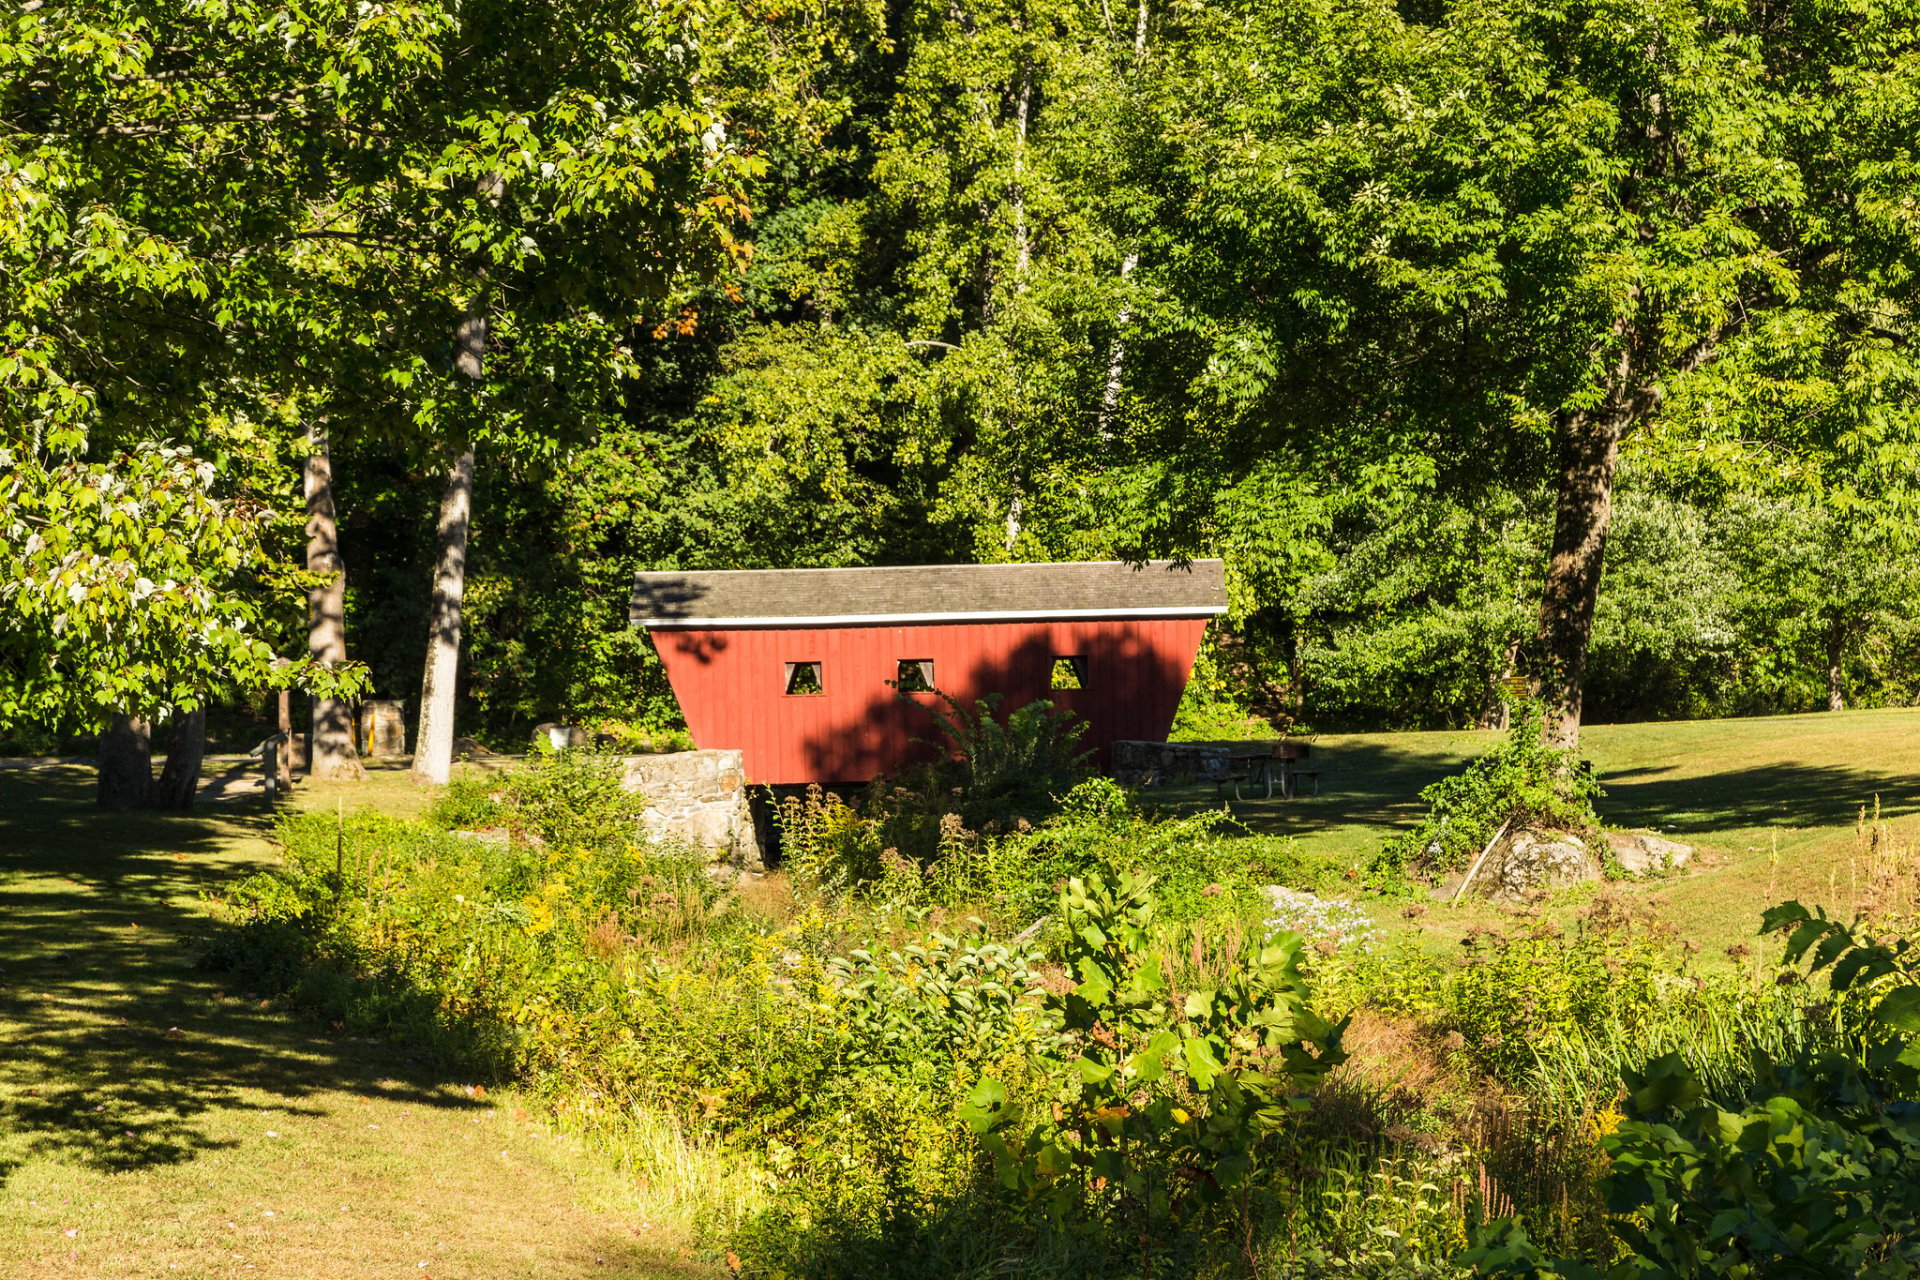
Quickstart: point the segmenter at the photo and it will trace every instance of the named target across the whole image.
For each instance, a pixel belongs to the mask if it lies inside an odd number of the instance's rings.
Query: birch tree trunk
[[[412,770],[417,780],[441,784],[449,781],[453,747],[455,700],[461,639],[465,564],[471,513],[474,455],[470,447],[454,462],[440,509],[437,530],[437,551],[426,662],[423,677],[420,714]]]
[[[415,779],[443,785],[450,779],[466,559],[471,517],[474,452],[470,445],[459,455],[450,471],[437,525],[437,551],[428,641],[412,770]],[[477,298],[456,333],[456,370],[476,385],[482,379],[487,329],[484,301]]]
[[[1131,305],[1123,299],[1116,316],[1114,337],[1110,343],[1106,377],[1097,424],[1098,437],[1104,446],[1112,440],[1114,422],[1123,388],[1126,353],[1126,333],[1131,321]],[[1148,11],[1146,0],[1139,0],[1134,38],[1133,53],[1136,68],[1144,57],[1146,46]],[[1124,255],[1119,272],[1122,289],[1126,286],[1139,261],[1138,250],[1133,250]]]
[[[309,452],[304,471],[307,524],[306,566],[309,571],[330,575],[326,583],[309,591],[309,652],[317,662],[330,667],[345,663],[347,656],[344,623],[345,566],[340,554],[327,429],[324,419],[317,419],[309,425]],[[311,778],[325,780],[358,780],[366,777],[355,747],[351,707],[345,700],[318,697],[313,701],[308,743],[308,773]]]
[[[115,714],[108,729],[101,734],[97,749],[97,785],[96,802],[99,808],[113,810],[135,810],[148,808],[152,787],[150,731],[144,718]]]
[[[1032,92],[1032,66],[1023,59],[1015,104],[1015,146],[1012,164],[1012,181],[1009,196],[1014,220],[1015,262],[1015,294],[1025,294],[1031,267],[1031,247],[1025,200],[1026,162]]]
[[[1110,344],[1106,379],[1097,423],[1098,435],[1103,444],[1110,443],[1113,433],[1113,422],[1118,408],[1123,387],[1126,352],[1125,333],[1131,321],[1131,304],[1123,301],[1116,315],[1115,334]],[[1138,252],[1129,252],[1123,259],[1120,270],[1120,278],[1123,288],[1138,265]]]

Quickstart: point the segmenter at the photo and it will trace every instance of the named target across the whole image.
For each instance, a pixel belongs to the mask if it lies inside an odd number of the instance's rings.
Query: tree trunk
[[[454,707],[462,624],[465,564],[471,512],[474,454],[470,447],[460,455],[450,472],[438,520],[438,545],[427,655],[422,684],[421,707],[412,771],[417,780],[443,784],[449,781],[454,737]]]
[[[1023,59],[1015,106],[1016,141],[1012,165],[1013,178],[1009,195],[1014,221],[1015,256],[1015,292],[1023,295],[1027,288],[1031,259],[1031,249],[1025,202],[1025,164],[1032,92],[1032,65]]]
[[[1549,746],[1570,750],[1578,746],[1583,700],[1583,679],[1611,512],[1611,497],[1620,440],[1629,418],[1618,397],[1600,411],[1573,411],[1562,416],[1558,431],[1560,465],[1554,534],[1539,619],[1538,640],[1543,662],[1540,681],[1545,714],[1545,738]]]
[[[162,810],[191,811],[198,791],[200,770],[205,750],[205,713],[203,709],[178,715],[164,767],[151,796],[151,807]]]
[[[1103,445],[1112,440],[1114,422],[1123,388],[1126,351],[1125,335],[1131,321],[1131,306],[1123,300],[1116,316],[1115,333],[1109,348],[1107,373],[1097,425],[1098,436]],[[1124,288],[1138,263],[1138,251],[1129,253],[1121,260],[1120,279]]]
[[[1827,657],[1828,711],[1837,711],[1845,710],[1844,657],[1846,630],[1837,619],[1829,623],[1827,635]]]
[[[324,420],[316,419],[309,427],[310,449],[304,472],[307,519],[307,570],[330,575],[326,583],[309,591],[309,651],[316,661],[331,668],[347,661],[344,622],[344,564],[339,551],[327,429]],[[308,740],[308,773],[311,778],[326,780],[358,780],[366,777],[354,743],[351,706],[342,699],[315,698]]]
[[[147,808],[152,788],[150,735],[148,723],[143,718],[114,714],[109,728],[100,735],[97,751],[97,806],[111,810],[135,810]]]
[[[276,775],[278,788],[283,795],[291,788],[293,763],[291,692],[284,688],[277,691],[276,704],[276,731],[282,738],[276,749]]]
[[[1521,641],[1518,637],[1507,645],[1499,669],[1490,674],[1487,684],[1485,704],[1476,724],[1478,728],[1504,731],[1510,727],[1511,706],[1505,683],[1514,676]]]

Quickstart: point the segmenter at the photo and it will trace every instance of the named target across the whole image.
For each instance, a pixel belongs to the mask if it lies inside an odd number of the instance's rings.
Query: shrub
[[[591,845],[630,845],[639,839],[640,820],[648,804],[643,796],[624,787],[622,763],[617,756],[592,748],[572,748],[558,752],[538,745],[524,767],[460,776],[441,791],[427,810],[427,821],[449,830],[504,828],[517,838],[550,844]]]
[[[882,876],[881,823],[865,815],[833,793],[811,783],[803,794],[788,797],[777,809],[776,819],[781,831],[781,856],[784,867],[797,879],[818,890],[834,895],[867,885]]]
[[[1009,831],[990,821],[985,830],[971,828],[960,811],[941,811],[941,803],[960,804],[961,798],[907,783],[878,782],[851,804],[815,786],[783,803],[779,812],[786,865],[805,884],[833,895],[858,890],[880,901],[990,910],[1003,921],[1022,925],[1047,912],[1067,880],[1131,871],[1154,874],[1164,916],[1182,920],[1217,911],[1252,912],[1260,908],[1259,885],[1305,879],[1306,868],[1291,838],[1253,835],[1223,811],[1172,819],[1144,813],[1128,791],[1106,777],[1087,778],[1058,800],[1058,811],[1036,823],[1016,817]]]
[[[937,901],[954,903],[990,896],[1016,919],[1032,920],[1053,904],[1062,886],[1071,878],[1111,878],[1125,872],[1153,875],[1162,916],[1171,919],[1190,919],[1213,910],[1254,911],[1261,905],[1258,886],[1299,877],[1302,865],[1293,841],[1284,838],[1255,836],[1223,812],[1164,819],[1142,812],[1129,792],[1110,779],[1092,777],[1064,796],[1059,813],[1041,824],[990,842],[959,848],[928,870]]]
[[[938,1058],[982,1064],[1032,1035],[1037,1024],[1033,1002],[1041,993],[1038,953],[975,938],[966,940],[936,932],[923,941],[879,954],[859,947],[826,962],[826,975],[836,988],[847,1033],[862,1063],[901,1067]]]
[[[428,806],[424,817],[429,823],[449,831],[489,830],[503,826],[509,795],[508,778],[499,772],[465,773],[452,778]]]
[[[1576,921],[1571,933],[1543,920],[1509,933],[1489,932],[1468,935],[1466,963],[1443,989],[1440,1026],[1458,1032],[1477,1065],[1506,1084],[1563,1111],[1597,1107],[1610,1098],[1623,1072],[1667,1052],[1678,1052],[1716,1098],[1743,1098],[1755,1077],[1755,1059],[1790,1060],[1844,1040],[1848,1020],[1831,1003],[1799,982],[1756,984],[1731,973],[1699,974],[1685,951],[1649,919],[1635,918],[1604,897]]]
[[[1600,829],[1591,801],[1600,794],[1598,786],[1570,752],[1547,747],[1543,738],[1543,713],[1538,703],[1516,702],[1511,729],[1503,743],[1471,762],[1463,772],[1430,785],[1420,793],[1429,811],[1415,827],[1388,841],[1370,865],[1368,879],[1376,888],[1403,888],[1408,877],[1460,871],[1506,826],[1534,825],[1591,837]]]
[[[1063,959],[1074,986],[1046,1000],[1063,1033],[1041,1053],[1040,1068],[1051,1087],[1050,1105],[1028,1112],[999,1079],[982,1078],[963,1112],[993,1154],[1006,1186],[1043,1202],[1054,1217],[1097,1222],[1144,1242],[1156,1224],[1177,1223],[1234,1191],[1253,1176],[1262,1136],[1280,1127],[1295,1108],[1294,1098],[1340,1060],[1338,1029],[1309,1009],[1298,935],[1253,940],[1221,987],[1174,995],[1153,943],[1155,914],[1151,877],[1125,874],[1112,881],[1071,881],[1057,904],[1067,943]]]
[[[1041,806],[1085,777],[1091,751],[1078,746],[1086,727],[1074,713],[1044,700],[1026,704],[999,718],[1000,694],[988,694],[969,711],[950,695],[939,693],[946,710],[934,708],[935,725],[959,756],[967,799],[976,802],[1008,801],[1017,810]]]
[[[1612,1166],[1599,1185],[1625,1258],[1606,1269],[1583,1260],[1544,1256],[1511,1218],[1492,1224],[1462,1258],[1483,1275],[1619,1280],[1656,1275],[1741,1278],[1788,1275],[1828,1280],[1910,1277],[1920,1270],[1920,1125],[1909,1115],[1911,1104],[1842,1059],[1765,1069],[1746,1104],[1727,1109],[1705,1100],[1697,1076],[1676,1053],[1627,1074],[1627,1119],[1602,1142]]]

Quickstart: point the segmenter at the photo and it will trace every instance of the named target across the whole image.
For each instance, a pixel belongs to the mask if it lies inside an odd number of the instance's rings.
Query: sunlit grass
[[[1754,939],[1762,909],[1777,901],[1795,897],[1850,913],[1866,867],[1857,832],[1862,814],[1879,813],[1899,840],[1920,836],[1920,709],[1891,709],[1743,719],[1587,726],[1580,754],[1591,761],[1607,794],[1597,804],[1604,821],[1617,828],[1654,830],[1697,847],[1699,862],[1689,873],[1666,880],[1619,886],[1618,892],[1650,901],[1711,959]],[[1485,730],[1324,736],[1312,739],[1312,765],[1323,772],[1319,797],[1233,803],[1234,814],[1255,830],[1294,835],[1310,858],[1347,869],[1362,867],[1391,833],[1412,823],[1421,811],[1417,792],[1488,748],[1498,736]],[[1435,905],[1412,921],[1384,908],[1381,922],[1398,932],[1417,934],[1434,950],[1449,950],[1465,930],[1501,916],[1483,905]],[[1223,804],[1210,785],[1170,789],[1158,794],[1182,811]],[[1561,904],[1569,912],[1581,904],[1577,892]]]
[[[520,1277],[713,1275],[688,1243],[694,1192],[663,1196],[583,1141],[553,1131],[517,1095],[479,1092],[398,1050],[306,1025],[196,964],[207,936],[218,927],[203,902],[274,859],[268,816],[250,799],[204,808],[194,815],[105,815],[92,808],[90,769],[0,770],[0,1136],[0,1275],[255,1274],[324,1277],[388,1274]],[[427,798],[397,770],[382,770],[364,786],[297,792],[300,803],[417,810]],[[708,1154],[663,1132],[649,1157],[692,1189],[715,1184],[694,1176]]]

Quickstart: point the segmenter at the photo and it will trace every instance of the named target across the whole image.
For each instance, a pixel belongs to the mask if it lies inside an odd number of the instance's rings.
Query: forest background
[[[1243,733],[1248,716],[1298,728],[1438,727],[1488,720],[1510,675],[1574,688],[1571,723],[1911,703],[1920,693],[1913,316],[1920,108],[1912,7],[1510,0],[1458,9],[1426,4],[696,3],[631,10],[596,3],[144,6],[22,6],[2,36],[5,492],[7,727],[18,750],[131,713],[250,701],[264,684],[326,684],[343,654],[302,636],[344,563],[345,690],[414,700],[452,618],[461,731],[504,744],[557,717],[640,738],[670,731],[678,715],[648,641],[625,623],[634,570],[1224,555],[1233,599],[1183,710],[1187,732]],[[339,546],[311,545],[316,457],[328,461]]]

